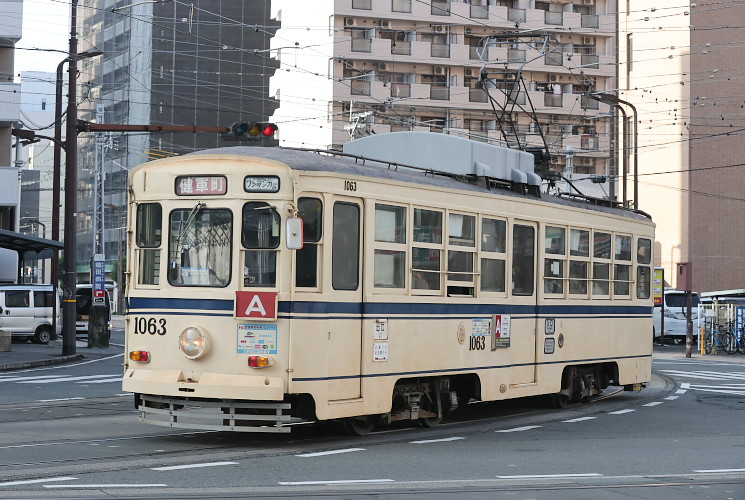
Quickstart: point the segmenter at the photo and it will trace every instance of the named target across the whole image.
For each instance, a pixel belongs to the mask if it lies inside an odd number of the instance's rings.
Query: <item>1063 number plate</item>
[[[166,324],[166,319],[162,318],[152,318],[134,317],[134,334],[164,335],[167,333]]]

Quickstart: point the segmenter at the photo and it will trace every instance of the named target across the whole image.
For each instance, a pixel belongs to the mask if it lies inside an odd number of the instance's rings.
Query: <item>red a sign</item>
[[[236,308],[235,313],[236,317],[258,318],[265,319],[276,319],[277,315],[277,302],[278,292],[262,292],[236,291]]]

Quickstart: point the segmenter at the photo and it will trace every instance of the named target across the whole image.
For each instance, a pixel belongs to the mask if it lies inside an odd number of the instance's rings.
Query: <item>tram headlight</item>
[[[206,355],[209,349],[209,337],[206,331],[204,331],[196,327],[188,327],[179,335],[179,347],[186,357],[190,359],[198,359]]]

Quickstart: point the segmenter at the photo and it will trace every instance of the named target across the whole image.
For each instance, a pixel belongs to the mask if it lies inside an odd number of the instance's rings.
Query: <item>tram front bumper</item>
[[[201,373],[198,378],[186,376],[181,370],[149,370],[127,369],[123,381],[123,390],[134,393],[195,398],[228,399],[275,401],[282,401],[284,397],[284,383],[282,378],[251,375],[241,375],[205,372]]]

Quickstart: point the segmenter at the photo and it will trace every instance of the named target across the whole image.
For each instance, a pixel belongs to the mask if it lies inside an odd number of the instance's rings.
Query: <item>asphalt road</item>
[[[0,373],[0,419],[0,497],[24,498],[75,497],[276,498],[341,496],[345,498],[493,498],[498,497],[544,499],[622,498],[745,499],[745,434],[740,423],[745,402],[745,356],[684,359],[681,346],[656,347],[653,384],[640,393],[609,392],[607,397],[565,410],[547,410],[540,399],[529,399],[496,404],[471,404],[435,430],[400,426],[359,438],[347,437],[333,423],[298,426],[291,435],[232,434],[221,432],[189,432],[140,424],[130,398],[115,380],[121,357],[30,372]]]

